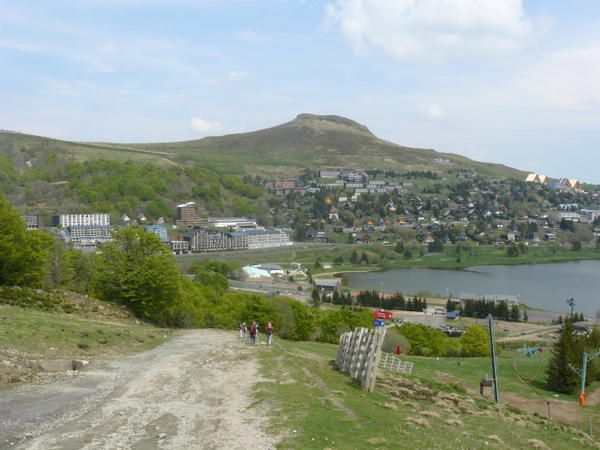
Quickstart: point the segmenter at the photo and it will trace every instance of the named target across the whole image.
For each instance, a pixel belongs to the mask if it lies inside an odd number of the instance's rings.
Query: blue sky
[[[556,176],[575,177],[600,184],[600,2],[593,0],[333,0],[106,0],[0,1],[0,128],[76,140],[143,142],[179,140],[258,129],[288,121],[301,112],[344,115],[365,124],[378,136],[405,145],[436,149]]]

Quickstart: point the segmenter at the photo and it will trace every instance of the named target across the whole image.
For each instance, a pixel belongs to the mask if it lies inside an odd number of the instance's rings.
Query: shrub
[[[406,337],[400,334],[396,328],[392,329],[389,329],[386,334],[382,348],[383,351],[389,353],[395,353],[398,346],[400,346],[402,353],[410,353],[411,349],[410,343]]]
[[[450,345],[449,343],[450,339],[445,334],[438,330],[420,324],[406,323],[398,328],[398,332],[402,335],[406,337],[411,346],[411,354],[422,356],[446,356]]]
[[[482,326],[469,326],[460,339],[460,343],[462,346],[462,352],[463,356],[477,357],[488,356],[490,352],[489,348],[487,332]]]

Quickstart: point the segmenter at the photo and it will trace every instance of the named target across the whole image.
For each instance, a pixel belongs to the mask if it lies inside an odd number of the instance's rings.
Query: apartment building
[[[63,228],[81,226],[98,226],[102,227],[111,225],[110,215],[105,213],[92,213],[90,214],[63,214],[52,217],[52,225]]]

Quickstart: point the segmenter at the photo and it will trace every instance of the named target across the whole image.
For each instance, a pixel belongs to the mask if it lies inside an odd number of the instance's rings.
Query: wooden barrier
[[[340,371],[349,373],[351,377],[357,380],[367,391],[372,392],[374,388],[377,373],[380,363],[381,351],[386,331],[384,327],[378,327],[374,330],[369,330],[365,328],[358,328],[354,331],[344,333],[340,336],[338,352],[336,359],[336,365]]]
[[[403,361],[397,356],[393,354],[389,353],[382,352],[380,360],[379,368],[394,371],[400,373],[407,374],[411,374],[413,366],[413,362]]]

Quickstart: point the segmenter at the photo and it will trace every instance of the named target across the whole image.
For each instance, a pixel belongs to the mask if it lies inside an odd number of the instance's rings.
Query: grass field
[[[103,321],[86,318],[71,314],[62,314],[28,310],[13,306],[0,306],[0,350],[12,349],[38,357],[90,357],[128,354],[149,349],[163,342],[171,335],[171,331],[132,321]]]
[[[408,383],[419,377],[436,391],[441,388],[452,396],[459,396],[464,407],[459,411],[441,408],[437,398],[421,400],[396,398],[380,385],[373,394],[367,394],[353,383],[347,375],[338,372],[330,365],[338,348],[334,345],[277,341],[275,347],[262,349],[260,354],[265,380],[258,385],[255,408],[268,408],[271,414],[270,431],[285,436],[278,448],[360,449],[365,448],[432,448],[449,449],[466,448],[470,449],[489,448],[534,448],[528,441],[535,439],[554,449],[593,448],[594,443],[586,439],[581,431],[528,414],[507,406],[498,409],[491,403],[454,389],[447,383],[442,383],[435,378],[435,361],[415,360],[415,376]],[[473,361],[473,365],[465,366],[461,369],[468,380],[479,376],[484,367],[484,361]],[[384,374],[388,383],[396,379],[388,374]]]

